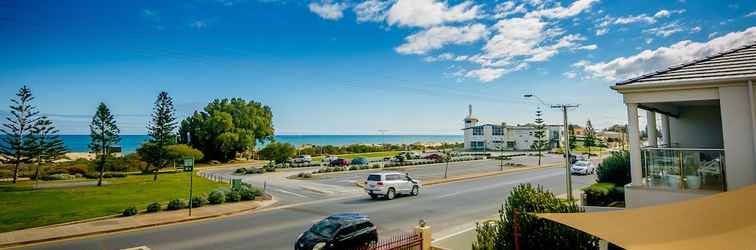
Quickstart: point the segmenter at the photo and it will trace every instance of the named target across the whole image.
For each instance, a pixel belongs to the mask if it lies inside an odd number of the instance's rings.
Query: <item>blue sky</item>
[[[588,118],[599,128],[627,120],[621,97],[608,88],[613,82],[756,41],[756,1],[549,1],[545,0],[507,1],[372,0],[366,1],[200,0],[184,1],[0,1],[0,99],[7,100],[25,83],[31,87],[40,110],[51,117],[65,134],[87,134],[87,124],[100,100],[112,107],[124,134],[143,134],[156,93],[166,89],[174,98],[180,118],[215,98],[240,97],[263,102],[274,110],[274,125],[278,134],[377,134],[380,128],[391,134],[457,134],[470,103],[476,116],[485,122],[525,123],[533,120],[536,102],[521,98],[524,93],[536,93],[549,103],[580,103],[580,108],[570,114],[575,123],[584,124]],[[561,117],[556,111],[546,110],[546,122],[557,123]]]

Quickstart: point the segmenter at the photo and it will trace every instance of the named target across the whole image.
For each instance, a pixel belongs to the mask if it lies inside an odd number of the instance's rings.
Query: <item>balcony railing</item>
[[[644,184],[649,187],[682,190],[701,190],[726,191],[726,182],[724,150],[720,149],[665,148],[642,148],[642,155]]]

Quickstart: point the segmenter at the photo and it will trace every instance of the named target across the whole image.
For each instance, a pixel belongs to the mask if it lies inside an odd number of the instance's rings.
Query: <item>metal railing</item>
[[[727,188],[726,181],[724,149],[682,148],[670,148],[648,147],[642,149],[643,182],[647,187],[682,190],[701,190],[726,191]]]

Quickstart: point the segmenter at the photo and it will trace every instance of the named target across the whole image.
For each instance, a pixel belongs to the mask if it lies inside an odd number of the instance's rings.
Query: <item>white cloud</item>
[[[469,56],[463,55],[456,55],[452,53],[443,53],[436,56],[429,56],[424,58],[425,61],[428,62],[449,61],[455,61],[459,62],[468,60]]]
[[[641,14],[641,15],[622,17],[618,18],[614,20],[613,24],[624,24],[641,23],[652,24],[656,22],[656,19],[645,14]]]
[[[406,42],[394,50],[401,54],[424,54],[432,50],[441,48],[448,44],[462,44],[471,43],[484,38],[486,36],[487,32],[485,25],[479,24],[474,24],[460,27],[442,26],[436,26],[409,36],[405,38]]]
[[[310,11],[317,14],[322,18],[328,20],[337,20],[343,17],[343,10],[347,8],[347,5],[343,3],[333,3],[329,1],[324,2],[320,3],[313,2],[308,5]]]
[[[665,10],[661,10],[657,12],[654,16],[654,18],[659,18],[668,17],[672,14],[681,14],[686,12],[686,10],[684,9],[679,9],[677,10],[671,10],[673,11]]]
[[[746,19],[748,17],[752,17],[756,16],[756,11],[753,11],[745,15]]]
[[[380,22],[386,19],[386,13],[387,9],[393,1],[387,0],[368,0],[359,4],[354,7],[354,11],[356,15],[359,22],[364,22],[368,21],[373,22]]]
[[[659,27],[642,30],[644,31],[641,32],[646,33],[653,34],[657,36],[663,37],[667,37],[675,33],[683,31],[682,27],[681,27],[676,23],[672,23]]]
[[[501,58],[519,56],[530,55],[535,47],[544,40],[545,36],[544,29],[546,24],[539,19],[535,18],[514,18],[501,20],[493,27],[499,32],[489,40],[483,49],[488,56]]]
[[[580,68],[593,77],[599,77],[609,80],[624,79],[640,75],[651,72],[671,66],[712,55],[719,52],[747,45],[756,41],[756,27],[752,27],[740,32],[732,32],[720,37],[715,38],[707,42],[693,42],[689,40],[680,41],[668,47],[662,47],[652,50],[644,50],[638,54],[626,57],[620,57],[607,62],[591,63],[583,60],[572,65],[575,67]]]
[[[188,25],[191,27],[197,29],[202,29],[207,27],[207,22],[200,20],[195,20]]]
[[[429,0],[399,0],[388,10],[387,19],[388,24],[392,25],[416,27],[429,27],[446,23],[466,21],[479,18],[481,6],[477,5],[470,1],[463,2],[454,6],[448,6],[447,1]]]
[[[602,29],[597,29],[595,33],[597,37],[598,36],[601,36],[606,34],[607,32],[608,34],[609,29],[607,28],[600,28]]]
[[[598,48],[599,47],[595,44],[590,44],[592,45],[587,45],[578,47],[577,49],[580,50],[594,50]]]
[[[570,72],[564,72],[562,75],[569,79],[575,79],[577,77],[577,73],[572,71],[568,71]]]
[[[589,9],[594,3],[598,2],[598,0],[577,0],[571,4],[566,8],[559,6],[553,8],[543,9],[538,10],[527,13],[524,17],[540,17],[561,19],[578,15],[582,12]]]
[[[693,33],[697,33],[701,31],[703,29],[699,26],[694,26],[696,27],[691,28],[690,32]]]
[[[465,75],[465,77],[470,78],[475,78],[483,82],[488,82],[492,81],[501,77],[509,71],[503,68],[489,68],[485,67],[483,68],[468,71]]]

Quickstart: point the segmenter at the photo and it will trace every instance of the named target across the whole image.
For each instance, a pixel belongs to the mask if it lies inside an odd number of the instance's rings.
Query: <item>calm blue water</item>
[[[463,135],[386,135],[384,136],[378,135],[275,135],[276,141],[290,143],[296,146],[305,144],[320,145],[339,145],[362,144],[379,144],[383,143],[396,144],[410,144],[418,142],[463,142]],[[90,139],[89,135],[61,135],[61,138],[70,152],[87,152]],[[150,138],[146,135],[121,135],[121,142],[122,150],[127,153],[134,152],[141,144]]]

